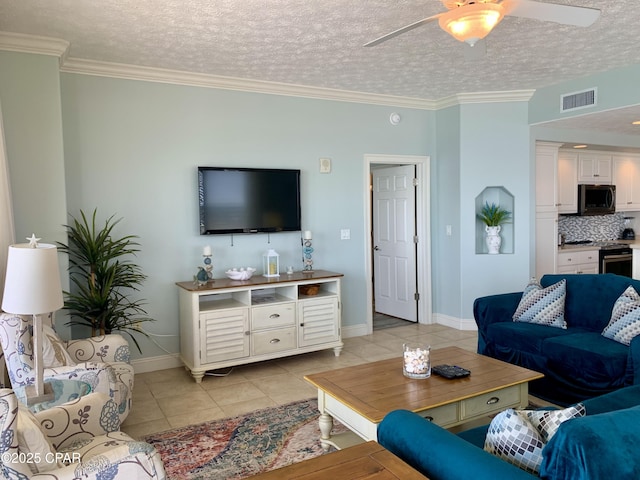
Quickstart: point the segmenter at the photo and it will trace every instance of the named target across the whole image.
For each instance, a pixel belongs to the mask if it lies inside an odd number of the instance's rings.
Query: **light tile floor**
[[[426,342],[434,349],[455,345],[476,352],[477,331],[461,331],[440,325],[410,325],[377,330],[371,335],[344,339],[344,349],[339,357],[335,357],[332,349],[235,367],[227,376],[206,376],[198,385],[184,368],[175,368],[136,375],[132,410],[121,429],[135,438],[169,429],[242,414],[258,409],[315,397],[318,391],[302,379],[304,375],[322,371],[400,356],[403,343],[409,340]]]

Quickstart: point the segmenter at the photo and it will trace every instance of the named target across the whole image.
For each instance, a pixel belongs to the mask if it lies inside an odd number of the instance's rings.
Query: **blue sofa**
[[[565,421],[543,449],[540,478],[558,480],[640,479],[640,458],[637,454],[640,444],[640,385],[620,389],[611,393],[584,401],[586,416]],[[386,416],[378,427],[378,443],[432,480],[493,480],[497,479],[530,480],[537,477],[483,450],[483,446],[488,426],[479,427],[456,435],[430,422],[416,414],[405,410],[396,410]]]
[[[502,294],[478,298],[474,303],[474,316],[478,329],[478,353],[544,373],[545,377],[530,384],[530,393],[559,405],[568,405],[630,385],[640,384],[640,336],[634,338],[629,347],[600,335],[610,320],[614,303],[630,284],[640,293],[640,281],[612,274],[583,274],[579,275],[544,275],[540,281],[541,287],[547,287],[564,279],[568,282],[565,305],[565,319],[569,328],[564,329],[530,323],[514,322],[512,318],[523,292]]]

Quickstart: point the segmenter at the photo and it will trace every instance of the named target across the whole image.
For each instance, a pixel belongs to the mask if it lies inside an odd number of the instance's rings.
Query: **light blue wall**
[[[529,123],[532,124],[614,109],[626,106],[640,104],[640,64],[627,67],[620,68],[570,81],[561,83],[538,89],[530,101]],[[593,108],[579,109],[563,113],[560,112],[560,101],[562,95],[585,90],[597,87],[597,103]]]
[[[100,214],[122,217],[119,232],[139,234],[142,248],[137,260],[149,277],[141,296],[147,300],[149,313],[158,321],[147,329],[158,334],[178,334],[177,281],[189,280],[197,270],[204,245],[212,245],[215,276],[222,276],[226,268],[244,266],[261,267],[262,253],[272,247],[281,254],[281,264],[301,268],[300,233],[242,235],[230,236],[199,236],[198,229],[196,170],[197,165],[248,166],[301,169],[302,211],[303,229],[313,231],[315,268],[343,272],[343,326],[364,324],[366,284],[364,258],[365,226],[364,154],[429,155],[430,151],[425,133],[433,129],[433,112],[211,89],[68,74],[62,74],[62,97],[68,202],[70,212],[97,207]],[[320,157],[332,158],[332,173],[319,174]],[[158,340],[168,351],[178,351],[178,339],[169,337]],[[143,342],[145,357],[162,354],[155,346]],[[401,125],[393,126],[387,121],[392,110],[402,115]],[[350,228],[352,240],[340,241],[340,229]]]
[[[434,308],[437,313],[458,319],[471,320],[473,302],[478,296],[517,290],[517,286],[525,285],[529,277],[529,254],[531,233],[529,128],[527,124],[528,105],[525,101],[487,104],[465,104],[439,111],[437,115],[437,190],[434,208],[434,224],[432,230],[434,245],[433,257],[434,267],[433,274]],[[513,229],[514,233],[514,253],[501,255],[476,254],[476,198],[485,187],[502,186],[515,196]],[[452,236],[446,236],[447,224],[452,224]]]
[[[530,179],[529,128],[527,122],[528,102],[507,102],[491,104],[466,104],[461,106],[461,205],[460,209],[461,223],[461,277],[460,314],[462,318],[472,318],[472,302],[480,296],[501,292],[516,291],[525,285],[530,276],[529,265],[529,252],[531,247],[532,221],[530,206]],[[502,186],[514,196],[513,218],[514,246],[512,254],[494,255],[476,253],[476,197],[487,187]]]
[[[432,294],[434,311],[459,318],[461,289],[460,214],[460,152],[461,148],[460,125],[460,106],[439,110],[436,115],[437,148],[436,155],[437,160],[432,170],[432,182],[433,186],[432,207],[433,214],[431,235],[432,239]],[[446,225],[451,225],[451,236],[446,235]]]
[[[58,213],[65,208],[61,105],[59,93],[60,89],[57,57],[0,52],[0,98],[3,114],[13,199],[16,205],[20,205],[20,215],[15,216],[16,240],[21,242],[33,232],[50,243],[61,239],[59,226],[66,218]]]
[[[0,98],[14,209],[15,237],[16,243],[26,243],[25,238],[34,233],[45,243],[54,243],[66,240],[62,226],[66,221],[66,207],[59,72],[57,57],[29,55],[0,51]],[[63,289],[69,287],[66,273],[67,259],[61,255],[59,259]],[[68,335],[68,328],[64,325],[68,318],[60,311],[57,316],[57,329],[64,335]]]

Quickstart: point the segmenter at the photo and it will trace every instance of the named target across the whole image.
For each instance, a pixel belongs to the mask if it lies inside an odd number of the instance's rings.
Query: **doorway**
[[[418,302],[417,281],[416,205],[415,165],[371,165],[372,242],[374,309],[374,330],[380,314],[416,323]]]
[[[397,283],[399,277],[401,285],[389,285],[387,292],[401,292],[401,296],[396,295],[414,314],[410,321],[427,324],[431,322],[430,242],[429,199],[428,191],[430,174],[429,157],[417,156],[365,155],[366,186],[365,191],[367,195],[366,230],[371,234],[366,236],[366,274],[368,279],[367,286],[367,307],[366,321],[367,333],[372,333],[374,315],[380,317],[373,310],[380,310],[374,298],[376,269],[374,257],[379,250],[375,250],[374,233],[375,226],[372,181],[376,170],[394,171],[392,167],[401,167],[412,172],[415,179],[415,202],[407,199],[415,205],[415,212],[410,215],[412,224],[409,229],[415,232],[415,238],[410,238],[413,251],[410,267],[394,268],[390,275],[389,269],[382,274],[378,271],[378,277],[383,276]],[[409,218],[402,209],[402,218]],[[383,316],[389,320],[387,312]],[[387,265],[390,265],[390,260],[386,259]],[[395,275],[399,270],[401,275]],[[403,264],[403,260],[397,264]]]

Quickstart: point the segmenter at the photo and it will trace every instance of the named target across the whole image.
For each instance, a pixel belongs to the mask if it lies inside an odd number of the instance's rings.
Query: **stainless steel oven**
[[[632,275],[632,250],[629,246],[613,245],[608,246],[601,246],[599,253],[599,273],[612,273],[624,276],[631,277]]]

